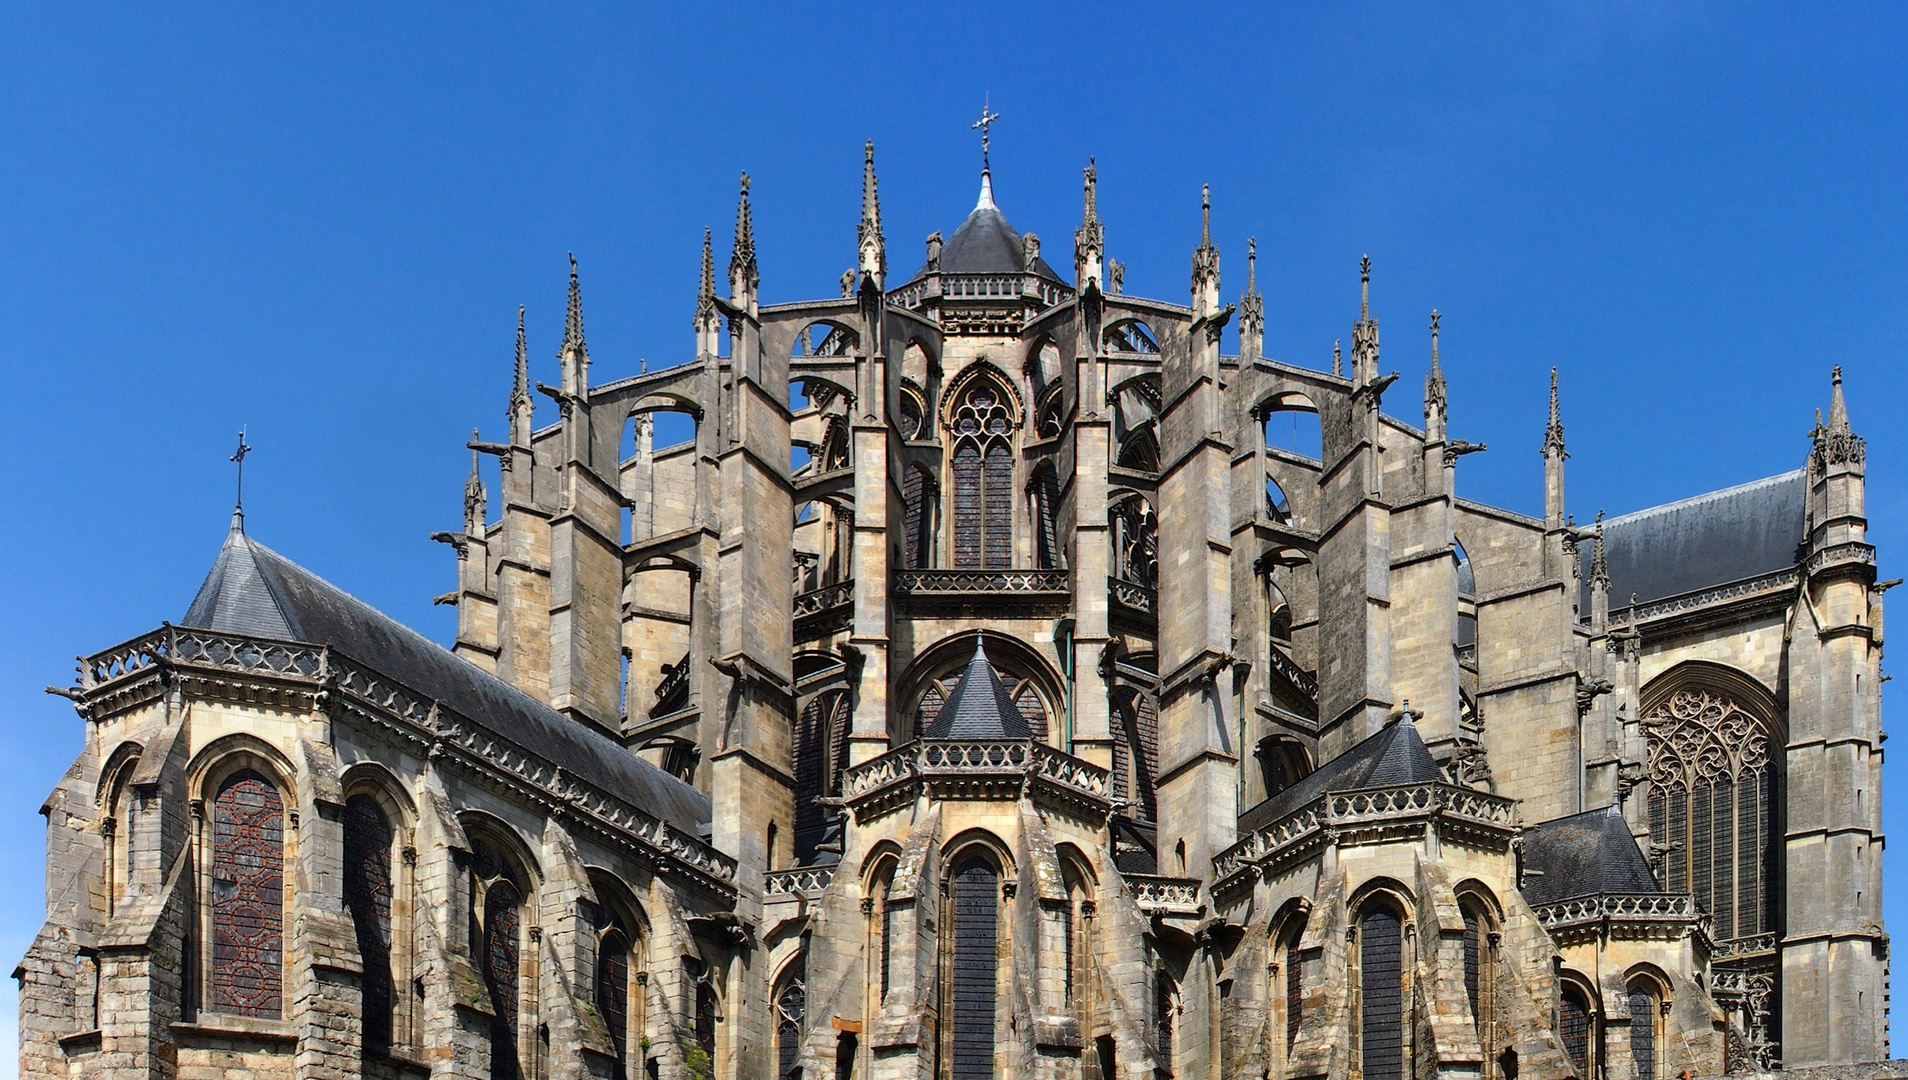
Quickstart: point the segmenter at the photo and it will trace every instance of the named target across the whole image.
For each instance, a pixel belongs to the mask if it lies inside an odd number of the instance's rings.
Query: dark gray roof
[[[246,536],[235,516],[234,527],[183,620],[183,625],[323,645],[447,706],[488,731],[546,759],[584,781],[625,800],[693,836],[712,819],[709,798],[690,785],[639,758],[607,736],[561,714],[498,677],[479,668]]]
[[[1633,593],[1641,603],[1658,600],[1787,569],[1801,560],[1806,540],[1806,476],[1800,470],[1606,520],[1603,524],[1612,608],[1627,606]],[[1584,582],[1589,582],[1593,544],[1581,546]]]
[[[1579,897],[1611,893],[1655,893],[1661,890],[1619,810],[1613,806],[1544,822],[1524,832],[1522,839],[1524,877],[1521,891],[1527,903],[1539,906]]]
[[[1030,267],[1024,259],[1023,235],[1009,223],[987,195],[946,241],[941,251],[939,271],[946,274],[1015,274],[1030,272],[1062,284],[1068,284],[1038,255]],[[929,272],[925,265],[914,277],[919,278]]]
[[[1400,719],[1375,733],[1278,794],[1247,810],[1240,818],[1239,829],[1245,832],[1270,823],[1327,793],[1439,781],[1445,778],[1410,719]]]
[[[975,651],[960,680],[936,715],[924,737],[931,739],[990,740],[1024,740],[1033,738],[1031,727],[1013,701],[1012,695],[986,658],[981,640],[977,634]]]

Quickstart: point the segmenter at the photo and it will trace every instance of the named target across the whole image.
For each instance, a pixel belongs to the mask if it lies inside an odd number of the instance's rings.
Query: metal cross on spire
[[[243,459],[254,449],[247,444],[245,427],[239,433],[236,451],[228,460],[234,463],[237,467],[235,514],[242,512]]]
[[[988,105],[988,99],[985,95],[983,109],[980,119],[973,124],[972,128],[981,132],[982,136],[983,162],[983,170],[987,171],[989,167],[989,136],[991,125],[1000,118],[999,114],[992,112]]]

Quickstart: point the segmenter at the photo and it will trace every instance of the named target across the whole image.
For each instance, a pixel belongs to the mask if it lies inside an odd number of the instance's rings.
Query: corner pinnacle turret
[[[872,277],[875,290],[880,291],[883,287],[887,267],[885,255],[885,242],[882,232],[874,158],[874,143],[870,139],[865,145],[864,180],[861,218],[857,230],[857,238],[860,274],[864,281]]]
[[[577,260],[571,252],[569,289],[564,337],[560,347],[558,356],[562,366],[563,389],[567,394],[580,395],[587,391],[589,359],[584,336]]]
[[[741,177],[735,231],[729,273],[731,303],[752,310],[760,277],[756,260],[749,195],[751,179],[746,172]]]
[[[715,355],[719,350],[718,340],[720,317],[716,301],[713,274],[712,232],[705,226],[701,257],[696,308],[692,326],[695,330],[698,355]]]
[[[1089,164],[1084,171],[1084,202],[1082,223],[1075,235],[1075,255],[1076,289],[1084,293],[1090,281],[1095,287],[1103,288],[1104,258],[1104,228],[1097,212],[1097,170],[1095,160],[1090,157]]]

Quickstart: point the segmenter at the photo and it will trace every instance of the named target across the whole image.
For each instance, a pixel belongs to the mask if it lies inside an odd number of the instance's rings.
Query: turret
[[[877,293],[883,290],[886,270],[885,243],[882,233],[874,161],[874,144],[870,139],[865,146],[864,181],[861,219],[857,231],[859,274],[864,286],[870,283]]]
[[[1083,221],[1075,236],[1076,289],[1084,294],[1090,282],[1094,287],[1104,290],[1104,227],[1098,215],[1096,194],[1097,174],[1095,160],[1091,157],[1085,171]]]

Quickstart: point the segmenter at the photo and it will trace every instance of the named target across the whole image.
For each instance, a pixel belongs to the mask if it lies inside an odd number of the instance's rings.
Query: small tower
[[[885,245],[881,224],[874,159],[874,145],[871,139],[865,145],[864,180],[861,218],[857,230],[859,273],[863,285],[870,283],[876,292],[883,291],[886,270]]]
[[[1091,156],[1084,172],[1084,204],[1082,225],[1076,230],[1075,243],[1076,290],[1084,293],[1090,284],[1095,288],[1103,289],[1104,257],[1104,228],[1097,212],[1097,171],[1095,161]]]
[[[1218,249],[1212,244],[1210,229],[1210,185],[1202,185],[1202,232],[1200,245],[1195,250],[1192,261],[1191,284],[1193,314],[1195,319],[1213,315],[1219,310],[1219,294],[1220,282]]]
[[[696,310],[693,322],[697,357],[714,356],[719,353],[720,316],[715,299],[711,229],[705,228],[704,242],[702,248]]]

